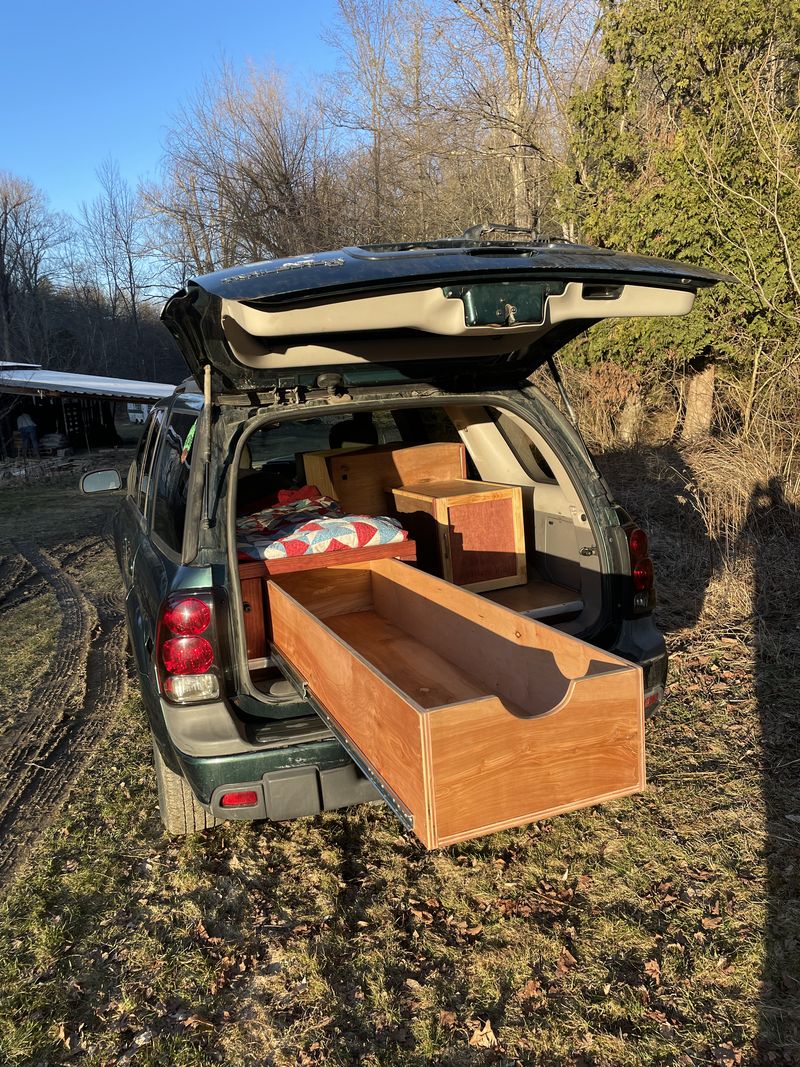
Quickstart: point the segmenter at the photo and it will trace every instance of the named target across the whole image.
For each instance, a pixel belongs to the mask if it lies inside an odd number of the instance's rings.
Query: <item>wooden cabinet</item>
[[[403,822],[431,849],[641,790],[645,783],[642,669],[577,639],[394,560],[282,575],[268,581],[273,647],[291,677],[307,685],[310,698],[361,768],[378,786]]]
[[[391,489],[405,484],[437,479],[464,478],[466,473],[466,452],[463,443],[443,442],[414,446],[390,445],[367,448],[357,447],[306,454],[303,458],[306,481],[338,501],[346,513],[354,514],[381,515],[389,513],[391,505]]]
[[[476,591],[492,590],[526,583],[527,578],[521,488],[459,479],[449,479],[402,486],[393,491],[395,507],[399,518],[417,544],[418,560],[421,567],[455,584]]]

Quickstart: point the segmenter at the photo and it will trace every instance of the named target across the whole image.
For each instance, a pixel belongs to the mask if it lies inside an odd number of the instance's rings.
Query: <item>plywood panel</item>
[[[456,587],[445,581],[398,562],[382,561],[371,564],[374,594],[380,611],[404,629],[443,653],[468,665],[478,660],[488,664],[503,656],[516,658],[515,648],[521,647],[551,653],[558,671],[569,679],[583,677],[596,663],[628,667],[628,662],[536,620],[523,617],[482,596]],[[499,663],[497,673],[508,674],[507,664]],[[441,612],[432,612],[431,605],[437,605],[445,610]]]
[[[396,509],[417,544],[421,567],[458,585],[477,590],[493,589],[525,583],[526,579],[525,541],[521,489],[516,486],[504,486],[461,479],[451,479],[404,486],[392,491]]]
[[[403,805],[415,815],[415,830],[424,842],[433,844],[428,834],[428,770],[423,749],[419,711],[385,678],[327,627],[321,624],[274,581],[268,583],[274,642],[282,654],[307,681],[310,691],[346,733],[355,748],[364,754],[375,774],[387,783]]]
[[[266,643],[263,598],[263,588],[261,580],[257,578],[252,578],[241,581],[245,635],[248,659],[257,659],[266,656]]]
[[[447,660],[372,610],[334,616],[327,620],[330,628],[422,708],[429,708],[482,698],[485,694],[485,687]]]
[[[469,504],[451,504],[448,509],[449,543],[450,563],[453,583],[460,586],[470,586],[509,576],[518,577],[517,559],[518,549],[512,499],[476,500]]]
[[[632,792],[644,786],[643,691],[641,670],[623,660],[396,561],[377,561],[365,565],[285,576],[268,583],[276,647],[308,683],[310,689],[368,765],[412,813],[415,833],[430,848]]]
[[[362,450],[357,446],[343,446],[342,448],[311,452],[303,454],[303,466],[307,485],[316,487],[325,496],[337,499],[336,490],[331,479],[329,461],[331,457],[339,456],[344,452],[350,452]]]
[[[352,514],[378,515],[391,513],[391,489],[410,482],[431,481],[436,479],[464,477],[466,469],[465,447],[459,443],[443,442],[410,447],[391,447],[333,456],[327,461],[334,493],[345,511]]]
[[[495,591],[487,591],[481,595],[513,611],[521,613],[534,612],[539,618],[579,611],[583,608],[583,601],[579,593],[569,588],[535,578],[529,580],[525,585],[507,588]]]
[[[411,561],[416,560],[416,547],[413,541],[408,540],[392,544],[378,545],[352,549],[342,549],[337,551],[296,556],[272,560],[257,560],[239,563],[240,579],[289,573],[297,571],[318,569],[387,558],[395,558]]]
[[[561,706],[540,717],[520,718],[509,713],[508,707],[496,699],[438,709],[429,718],[431,761],[439,845],[445,844],[636,791],[644,786],[640,672],[622,670],[612,674],[572,682]]]

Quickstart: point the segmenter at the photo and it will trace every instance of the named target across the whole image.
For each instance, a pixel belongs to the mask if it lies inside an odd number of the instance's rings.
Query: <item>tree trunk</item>
[[[635,444],[638,440],[644,415],[644,407],[641,396],[638,391],[632,391],[628,396],[625,401],[618,425],[618,432],[621,442],[627,445]]]
[[[709,434],[711,430],[712,422],[715,376],[715,365],[710,363],[689,378],[686,396],[686,408],[681,436],[681,440],[687,442]]]

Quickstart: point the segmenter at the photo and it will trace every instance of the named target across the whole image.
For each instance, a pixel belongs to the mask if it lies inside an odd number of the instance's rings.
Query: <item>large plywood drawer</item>
[[[310,694],[364,769],[374,777],[422,842],[430,849],[638,791],[645,783],[642,674],[639,668],[576,639],[402,563],[391,560],[282,576],[268,583],[274,650],[306,684]]]

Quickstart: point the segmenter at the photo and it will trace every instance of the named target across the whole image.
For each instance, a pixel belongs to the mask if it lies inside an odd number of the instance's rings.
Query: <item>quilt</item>
[[[239,560],[276,560],[299,556],[396,543],[406,540],[408,535],[397,520],[384,516],[345,515],[337,501],[317,494],[295,499],[285,499],[295,494],[283,493],[284,499],[253,514],[240,517],[236,522]]]

